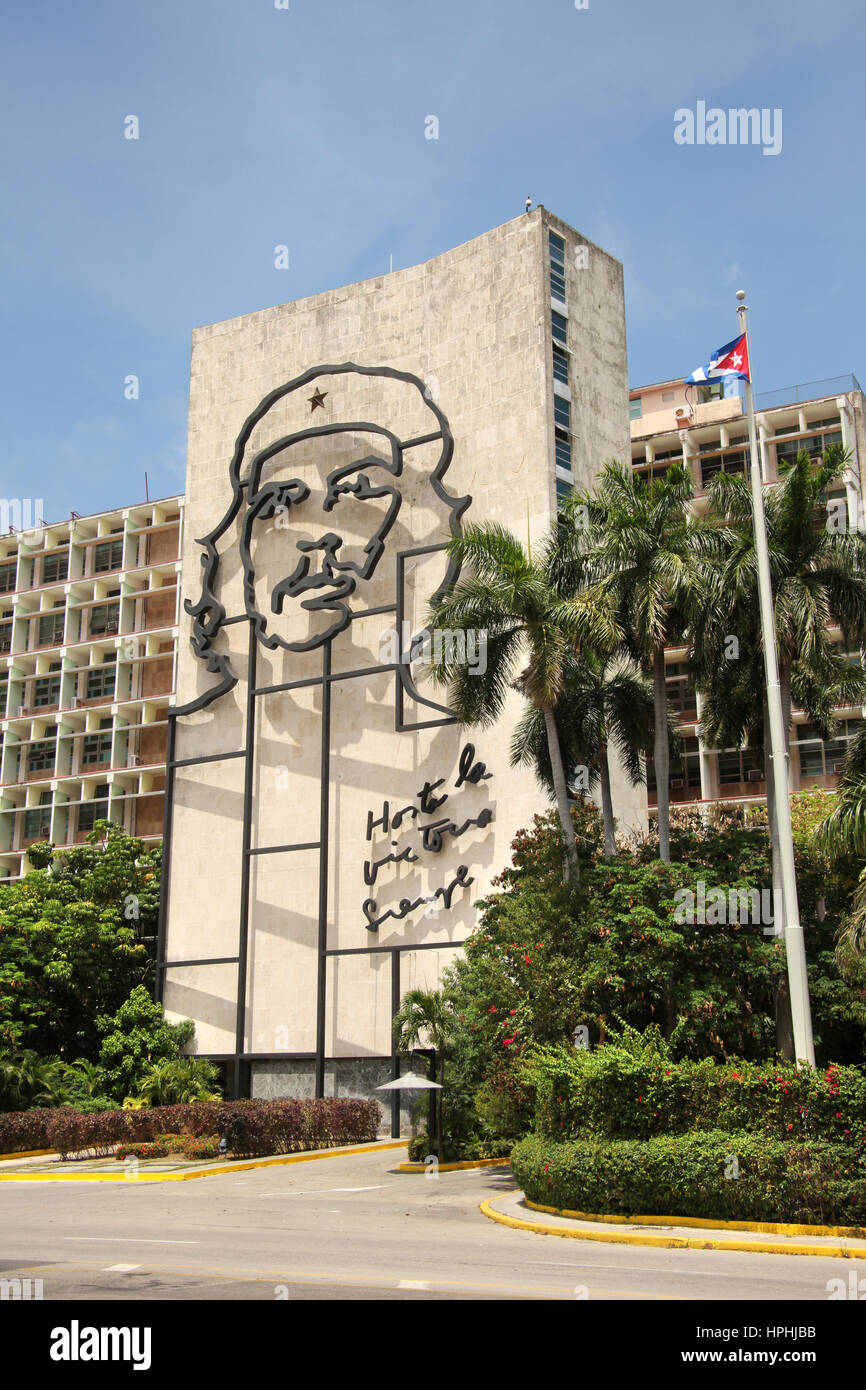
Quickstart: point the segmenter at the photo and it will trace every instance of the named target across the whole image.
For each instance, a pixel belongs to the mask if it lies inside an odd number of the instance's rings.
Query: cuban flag
[[[726,376],[735,376],[741,379],[750,380],[747,339],[745,333],[718,349],[708,364],[698,368],[684,380],[686,385],[718,380]]]

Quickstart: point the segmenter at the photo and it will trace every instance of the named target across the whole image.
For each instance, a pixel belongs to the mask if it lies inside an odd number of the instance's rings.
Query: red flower
[[[836,1112],[836,1118],[842,1118],[842,1116],[841,1112]]]
[[[510,1037],[512,1038],[507,1038],[503,1040],[505,1046],[511,1045],[515,1041],[515,1037]]]
[[[516,1009],[511,1008],[513,1009],[510,1010],[510,1015],[513,1016],[516,1014]]]
[[[524,962],[528,964],[531,963],[531,959],[528,955],[524,955],[523,960],[524,958]]]
[[[787,1124],[787,1129],[790,1130],[793,1128],[792,1122]]]
[[[497,1011],[495,1004],[494,1006],[491,1006],[490,1011],[492,1013],[496,1013]]]
[[[736,1079],[739,1079],[739,1074],[736,1072],[732,1072],[732,1077]]]

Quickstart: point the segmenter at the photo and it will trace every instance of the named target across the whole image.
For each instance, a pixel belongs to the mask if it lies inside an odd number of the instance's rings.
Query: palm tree
[[[866,729],[862,729],[851,741],[845,755],[836,804],[816,831],[816,844],[834,859],[850,854],[866,858]],[[858,955],[866,951],[866,867],[863,868],[853,900],[851,914],[844,923],[837,939],[837,949],[842,953],[846,947]]]
[[[866,638],[866,540],[856,532],[839,533],[828,526],[827,495],[842,479],[848,460],[840,446],[830,446],[817,465],[804,450],[764,498],[771,572],[787,767],[790,762],[790,721],[793,700],[803,708],[824,739],[831,737],[835,707],[862,703],[866,695],[866,679],[858,662],[852,665],[844,654]],[[710,598],[695,626],[693,654],[705,703],[702,723],[706,740],[718,747],[738,746],[747,739],[763,749],[774,887],[781,887],[780,851],[773,795],[774,776],[768,736],[769,721],[763,663],[751,491],[745,477],[720,474],[708,490],[714,523],[705,530],[702,544],[713,562],[705,579]],[[784,1055],[793,1055],[787,980],[780,975],[777,1002],[777,1044]],[[833,625],[842,629],[842,650],[829,634]],[[739,648],[732,660],[726,647],[735,635]]]
[[[612,742],[633,785],[643,781],[643,759],[649,743],[653,714],[653,697],[651,689],[628,664],[587,653],[581,659],[570,653],[565,660],[563,686],[554,711],[568,785],[573,789],[582,769],[588,770],[588,788],[600,784],[606,858],[617,856],[610,772],[610,746]],[[540,711],[529,706],[516,726],[511,746],[512,764],[533,765],[540,782],[548,792],[554,791],[545,724]]]
[[[582,587],[583,600],[611,602],[628,653],[640,661],[653,682],[653,727],[660,859],[670,860],[669,759],[669,725],[665,673],[665,649],[682,640],[690,616],[702,600],[701,583],[700,521],[688,509],[694,492],[691,477],[681,465],[673,465],[664,476],[646,483],[633,469],[612,461],[604,466],[593,492],[568,498],[563,513],[563,526],[571,532],[572,570]]]
[[[422,989],[412,989],[405,994],[392,1022],[393,1033],[401,1050],[410,1051],[423,1045],[433,1046],[439,1062],[439,1083],[444,1086],[446,1044],[454,1025],[453,1012],[450,997],[443,991],[426,991]],[[439,1163],[444,1162],[444,1139],[442,1121],[442,1089],[436,1092],[437,1137]]]
[[[471,572],[431,604],[430,622],[433,629],[486,633],[486,669],[483,673],[460,662],[457,651],[443,650],[441,659],[433,667],[434,676],[449,685],[449,705],[460,724],[490,726],[499,716],[510,688],[518,689],[544,721],[553,784],[566,856],[566,875],[573,884],[579,883],[578,857],[554,708],[562,689],[566,659],[574,642],[611,647],[622,634],[608,608],[595,596],[563,597],[555,582],[559,540],[556,530],[545,538],[535,559],[511,532],[497,524],[471,526],[450,540],[447,549],[454,560]],[[516,677],[515,669],[520,661],[524,664]]]
[[[136,1098],[151,1106],[189,1103],[196,1101],[208,1101],[222,1099],[219,1091],[214,1089],[219,1072],[217,1067],[206,1059],[200,1058],[180,1057],[163,1059],[154,1064],[139,1083]]]

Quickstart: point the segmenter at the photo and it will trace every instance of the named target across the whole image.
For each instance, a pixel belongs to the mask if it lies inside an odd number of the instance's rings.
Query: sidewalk
[[[0,1171],[0,1182],[122,1182],[126,1181],[151,1182],[167,1182],[230,1174],[250,1169],[276,1166],[389,1149],[405,1149],[407,1140],[388,1140],[315,1150],[302,1150],[289,1154],[216,1162],[212,1160],[162,1159],[141,1160],[91,1157],[62,1161],[59,1155],[50,1158],[41,1156],[7,1160]]]
[[[684,1226],[581,1220],[536,1210],[528,1206],[522,1193],[518,1191],[489,1199],[481,1204],[481,1212],[492,1220],[511,1227],[546,1235],[608,1243],[674,1248],[710,1249],[744,1252],[809,1255],[866,1259],[866,1239],[836,1235],[784,1234],[694,1225]]]

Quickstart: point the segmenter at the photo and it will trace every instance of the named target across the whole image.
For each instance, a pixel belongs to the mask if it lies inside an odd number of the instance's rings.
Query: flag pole
[[[774,800],[779,845],[784,919],[784,933],[796,1062],[814,1067],[815,1061],[804,935],[799,913],[788,783],[788,759],[778,667],[773,598],[761,475],[759,461],[752,384],[751,356],[749,351],[749,370],[745,382],[749,435],[751,487],[753,507],[754,540],[757,564],[773,780],[773,786],[767,790]],[[740,289],[737,293],[740,332],[745,336],[748,351],[748,309],[744,302],[746,293]]]

